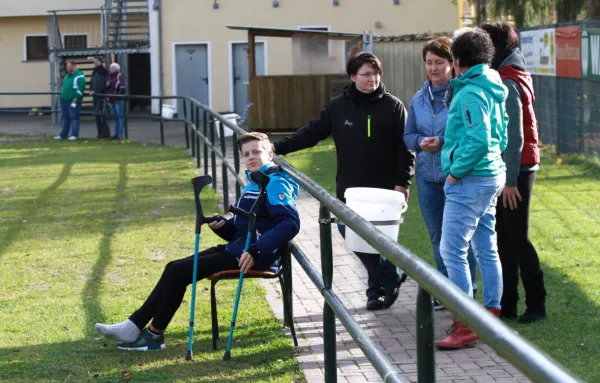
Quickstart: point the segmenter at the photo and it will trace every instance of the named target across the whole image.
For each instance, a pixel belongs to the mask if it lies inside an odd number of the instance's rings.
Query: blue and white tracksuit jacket
[[[266,188],[266,197],[261,205],[257,207],[255,231],[249,253],[253,256],[255,263],[253,270],[269,270],[276,271],[278,267],[278,251],[298,234],[300,227],[300,219],[296,206],[299,190],[298,184],[287,174],[272,163],[267,163],[259,170],[270,176],[270,181]],[[223,227],[214,232],[229,243],[224,248],[229,253],[239,259],[243,253],[247,236],[248,222],[245,217],[235,216],[227,221]],[[249,183],[244,189],[240,198],[235,206],[249,212],[259,195],[258,185],[249,178],[250,171],[245,171]]]

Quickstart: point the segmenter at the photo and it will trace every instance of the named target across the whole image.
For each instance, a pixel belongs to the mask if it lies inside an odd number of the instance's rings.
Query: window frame
[[[47,61],[49,60],[49,52],[47,53],[48,57],[47,57],[43,59],[29,59],[28,56],[28,38],[31,37],[46,37],[47,45],[49,48],[49,35],[46,33],[41,33],[39,34],[24,34],[24,43],[23,62],[42,62]]]
[[[90,47],[90,42],[89,35],[88,31],[83,33],[66,33],[62,34],[61,39],[62,37],[62,43],[63,49],[67,50],[71,50],[86,49]],[[67,37],[68,36],[85,36],[86,38],[86,42],[85,47],[79,48],[66,48],[65,45],[65,37]]]

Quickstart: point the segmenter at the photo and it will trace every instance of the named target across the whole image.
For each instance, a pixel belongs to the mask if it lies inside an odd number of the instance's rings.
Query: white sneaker
[[[76,136],[71,136],[67,139],[70,141],[74,141],[78,139]]]
[[[54,140],[62,140],[63,138],[59,135],[58,135],[54,137]]]

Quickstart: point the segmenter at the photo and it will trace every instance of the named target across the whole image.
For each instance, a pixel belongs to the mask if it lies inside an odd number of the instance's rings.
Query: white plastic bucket
[[[400,224],[402,221],[402,214],[407,210],[407,204],[403,193],[391,190],[374,188],[367,188],[360,187],[356,188],[349,188],[345,191],[346,205],[363,218],[372,223],[383,233],[396,241],[398,237]],[[352,230],[346,226],[345,237],[346,246],[351,250],[355,252],[374,254],[379,253]]]
[[[236,114],[223,114],[222,117],[223,117],[229,122],[237,126],[237,120],[240,116]],[[233,135],[234,131],[226,126],[224,126],[224,137],[228,137]],[[216,130],[216,135],[220,137],[220,129],[221,121],[217,119],[216,122],[215,126]]]
[[[175,113],[176,113],[176,109],[174,106],[167,104],[163,104],[161,114],[163,118],[168,119],[172,119]]]

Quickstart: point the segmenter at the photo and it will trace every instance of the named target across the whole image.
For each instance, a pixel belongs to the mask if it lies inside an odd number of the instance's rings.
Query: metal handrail
[[[325,375],[327,383],[336,382],[335,319],[331,312],[337,316],[369,360],[386,382],[406,382],[361,328],[332,290],[332,259],[330,210],[341,221],[419,284],[419,291],[417,299],[417,346],[419,382],[435,382],[435,357],[433,341],[433,311],[431,294],[444,304],[446,308],[462,319],[493,349],[533,381],[541,383],[574,383],[580,381],[553,359],[521,337],[459,289],[429,264],[383,233],[301,172],[276,155],[274,162],[281,167],[298,182],[301,187],[321,203],[320,216],[322,275],[292,240],[291,249],[298,262],[322,294],[326,302],[324,309]],[[238,185],[245,186],[245,181],[239,177],[239,157],[234,156],[235,165],[231,165],[225,154],[224,126],[235,132],[233,139],[247,131],[231,123],[216,112],[192,98],[180,96],[144,96],[118,95],[125,99],[159,99],[161,109],[164,99],[183,100],[184,118],[175,120],[185,123],[186,146],[197,159],[197,166],[200,167],[200,138],[204,144],[204,171],[208,174],[208,149],[212,154],[213,187],[216,188],[216,167],[215,156],[220,156],[223,166],[223,195],[228,194],[226,169],[235,175]],[[215,147],[215,120],[220,121],[221,150]],[[163,124],[165,120],[160,116],[161,143],[164,144]],[[203,114],[203,132],[200,131],[200,109]],[[186,103],[190,102],[190,119],[187,113]],[[210,140],[207,134],[210,119]]]

